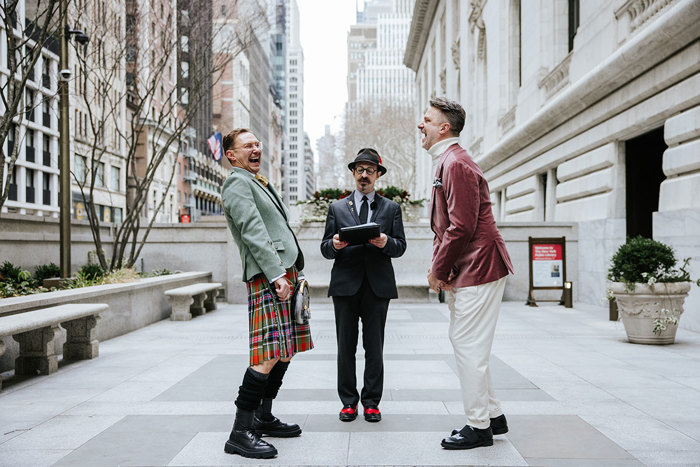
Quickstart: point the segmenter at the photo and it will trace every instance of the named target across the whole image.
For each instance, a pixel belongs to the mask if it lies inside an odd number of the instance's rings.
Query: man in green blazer
[[[288,224],[289,214],[278,194],[266,178],[259,174],[262,147],[255,135],[245,128],[237,128],[223,138],[223,148],[226,156],[233,166],[222,188],[222,201],[229,228],[239,249],[248,296],[250,365],[246,371],[235,402],[237,410],[233,428],[225,447],[225,452],[253,458],[267,458],[276,456],[277,451],[272,445],[262,440],[260,436],[292,437],[301,435],[299,425],[283,423],[271,413],[272,402],[277,395],[284,375],[294,354],[313,348],[309,325],[295,323],[290,300],[293,288],[302,273],[304,258],[294,233]]]

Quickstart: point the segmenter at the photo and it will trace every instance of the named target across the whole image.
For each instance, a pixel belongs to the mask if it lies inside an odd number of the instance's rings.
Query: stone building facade
[[[44,216],[58,217],[58,199],[59,178],[58,157],[59,153],[58,102],[57,90],[58,84],[58,43],[53,42],[44,47],[34,69],[29,72],[19,116],[11,123],[7,138],[2,149],[8,160],[17,145],[17,159],[11,175],[8,197],[2,209],[2,213],[11,212]],[[18,25],[25,24],[25,2],[18,2],[13,30],[9,31],[5,29],[4,24],[0,24],[0,84],[5,91],[9,78],[11,65],[9,59],[7,34],[14,34],[20,43],[26,40],[31,46],[35,43],[24,35]],[[5,112],[4,104],[0,102],[0,111]],[[0,183],[4,190],[4,179]],[[6,162],[5,171],[10,166]]]
[[[494,213],[500,222],[577,222],[579,230],[578,293],[580,301],[599,304],[605,295],[606,273],[611,255],[627,236],[644,235],[673,245],[679,258],[691,257],[691,277],[700,277],[700,27],[700,2],[693,0],[559,0],[538,2],[537,8],[525,8],[530,3],[513,0],[486,1],[417,0],[403,63],[416,71],[417,122],[431,97],[443,95],[459,100],[467,111],[467,126],[460,140],[484,171],[491,189]],[[681,326],[700,330],[700,290],[693,285]],[[420,190],[427,197],[433,172],[429,156],[417,145],[417,172],[423,174]]]

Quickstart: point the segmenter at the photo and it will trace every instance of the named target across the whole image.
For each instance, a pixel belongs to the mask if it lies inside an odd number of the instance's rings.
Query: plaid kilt
[[[259,274],[246,282],[248,293],[250,366],[257,365],[274,358],[289,358],[297,353],[312,349],[313,345],[309,324],[299,325],[294,321],[291,306],[291,300],[281,302],[276,294],[274,286],[270,284],[264,274]],[[287,269],[286,276],[292,286],[297,283],[297,271],[295,267]]]

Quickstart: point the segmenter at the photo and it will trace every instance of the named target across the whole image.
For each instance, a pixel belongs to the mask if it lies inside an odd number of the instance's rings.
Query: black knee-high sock
[[[280,360],[274,366],[269,374],[269,377],[267,381],[267,385],[265,388],[263,398],[266,399],[275,399],[281,386],[283,378],[288,368],[290,362],[285,362]]]
[[[269,375],[258,372],[249,367],[244,375],[243,382],[239,388],[239,392],[235,404],[238,408],[244,410],[255,411],[259,406],[262,398],[263,398]]]

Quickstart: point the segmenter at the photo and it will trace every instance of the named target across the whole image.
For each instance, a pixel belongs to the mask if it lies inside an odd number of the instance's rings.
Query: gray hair
[[[457,101],[451,100],[445,97],[437,97],[430,100],[430,106],[439,110],[445,117],[450,125],[450,130],[452,134],[459,135],[464,127],[465,123],[466,114],[464,109]]]

